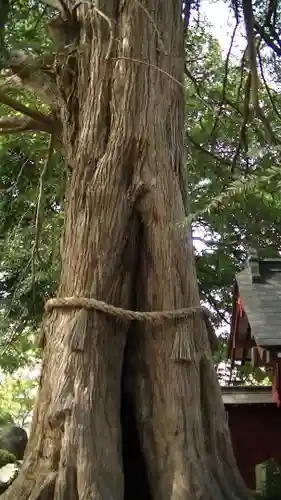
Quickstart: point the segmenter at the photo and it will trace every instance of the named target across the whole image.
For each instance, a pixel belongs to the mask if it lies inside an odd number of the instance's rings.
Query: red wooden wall
[[[237,463],[244,480],[249,488],[254,490],[256,485],[255,474],[255,466],[271,458],[275,459],[281,465],[281,408],[274,404],[254,404],[250,405],[242,404],[240,405],[226,405],[226,409],[228,413],[229,423],[233,446],[234,451]]]

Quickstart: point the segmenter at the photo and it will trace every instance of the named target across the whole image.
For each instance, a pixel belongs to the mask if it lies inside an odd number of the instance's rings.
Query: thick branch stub
[[[55,75],[51,66],[45,65],[39,58],[38,60],[33,56],[21,50],[17,50],[12,52],[8,63],[8,67],[13,74],[17,76],[23,87],[29,90],[41,99],[45,103],[50,106],[52,110],[57,110],[61,102],[60,94],[57,87]]]
[[[31,121],[30,122],[34,127],[36,123],[42,129],[47,132],[52,133],[58,129],[58,123],[56,123],[54,119],[49,116],[43,114],[34,109],[29,108],[18,101],[12,98],[2,91],[0,89],[0,103],[1,103],[24,115],[25,117],[29,117]],[[2,124],[8,123],[13,121],[15,125],[19,126],[19,120],[23,121],[24,117],[6,117],[2,119]],[[1,120],[0,122],[0,128],[1,126]]]
[[[14,134],[17,133],[30,131],[31,132],[37,131],[40,132],[52,132],[50,128],[37,121],[27,117],[19,117],[21,116],[13,117],[8,116],[0,119],[0,135]]]
[[[64,388],[63,388],[58,396],[57,401],[54,402],[50,408],[48,416],[49,423],[52,428],[53,429],[63,424],[67,415],[70,415],[73,407],[73,392],[71,384],[66,384]],[[68,391],[70,385],[71,390]]]

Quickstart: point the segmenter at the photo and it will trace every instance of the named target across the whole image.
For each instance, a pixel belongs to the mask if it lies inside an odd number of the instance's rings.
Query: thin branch
[[[200,291],[201,293],[209,303],[211,306],[216,312],[216,313],[221,320],[227,324],[230,324],[230,321],[226,319],[225,315],[221,312],[217,303],[215,299],[209,294],[201,289]]]
[[[244,73],[246,60],[247,48],[246,48],[243,53],[243,55],[241,59],[240,72],[240,79],[239,86],[237,92],[237,97],[236,101],[239,106],[240,96],[241,98],[241,92],[243,87]]]
[[[254,130],[262,144],[263,145],[265,145],[266,141],[264,136],[261,132],[259,128],[254,122],[252,119],[253,118],[253,114],[251,110],[249,112],[249,121],[251,121],[251,126],[253,130]],[[226,104],[232,109],[239,115],[243,117],[244,116],[243,109],[243,107],[241,110],[239,105],[231,101],[230,99],[226,98],[225,100],[225,104]]]
[[[281,115],[279,111],[278,110],[271,93],[264,74],[262,60],[260,50],[257,51],[258,56],[259,66],[263,83],[265,87],[266,91],[272,106],[275,112],[279,119],[281,119]]]
[[[29,155],[25,161],[23,163],[18,174],[15,182],[7,189],[2,191],[0,189],[0,193],[3,192],[8,193],[13,191],[18,185],[19,181],[26,166],[29,162],[31,158],[31,155]]]
[[[268,10],[266,14],[265,23],[264,21],[264,26],[270,26],[271,22],[271,18],[273,17],[273,22],[275,22],[276,14],[277,14],[278,0],[269,0]]]
[[[227,55],[225,63],[225,67],[224,76],[223,86],[221,99],[219,105],[219,109],[217,114],[210,134],[210,139],[212,138],[216,129],[222,112],[224,100],[226,94],[226,90],[228,79],[228,73],[230,57],[234,41],[236,34],[237,29],[239,25],[239,20],[237,17],[235,26],[232,34],[228,52]]]
[[[47,128],[49,132],[53,132],[56,127],[55,121],[49,117],[39,112],[24,105],[18,101],[10,97],[0,90],[0,102],[5,105],[27,116],[40,123],[44,124]]]
[[[256,43],[254,27],[255,20],[253,10],[253,4],[252,0],[242,0],[242,6],[244,22],[246,34],[247,41],[248,63],[250,73],[251,77],[249,81],[250,85],[250,95],[253,107],[257,111],[259,107],[259,80],[257,66]]]
[[[0,135],[14,134],[29,131],[39,131],[51,133],[50,129],[37,121],[33,120],[32,118],[17,116],[9,116],[0,118]]]
[[[184,84],[174,77],[169,73],[158,66],[152,63],[142,60],[134,58],[123,56],[117,56],[110,59],[116,61],[121,60],[125,60],[137,63],[152,68],[168,77],[170,80],[174,82],[182,88],[184,88]]]
[[[54,135],[51,135],[49,144],[48,153],[47,157],[40,176],[39,185],[39,189],[37,202],[35,222],[35,236],[32,251],[31,265],[32,269],[32,284],[34,295],[35,293],[35,259],[36,255],[39,256],[39,252],[38,247],[40,232],[41,218],[42,199],[44,187],[44,180],[46,172],[51,162],[53,154],[54,148],[54,142],[55,138]]]
[[[34,26],[28,30],[27,30],[26,34],[28,38],[31,34],[33,37],[35,33],[36,35],[36,30],[38,29],[39,25],[47,11],[47,5],[45,5],[45,6],[42,13],[40,15],[36,20]]]
[[[280,49],[272,43],[264,28],[254,19],[253,11],[252,0],[242,0],[243,11],[248,45],[248,58],[250,74],[251,93],[252,101],[256,115],[261,121],[268,136],[268,138],[272,144],[280,144],[280,142],[275,135],[267,118],[259,102],[259,79],[257,63],[257,53],[255,39],[255,30],[259,35],[277,53],[281,56],[281,49]]]
[[[257,32],[263,40],[276,54],[280,56],[281,54],[281,48],[276,45],[275,44],[270,38],[270,37],[266,32],[264,28],[256,21],[255,22],[255,28]]]
[[[277,17],[278,4],[279,0],[269,0],[268,5],[268,9],[263,26],[263,28],[268,28],[272,37],[281,48],[281,41],[278,34],[275,29]]]
[[[196,91],[197,95],[199,98],[203,103],[206,106],[213,112],[213,110],[209,104],[204,98],[201,94],[201,92],[198,84],[195,77],[193,76],[187,67],[187,65],[185,61],[184,70],[185,74],[187,77],[193,84]]]
[[[0,356],[2,357],[15,340],[19,337],[24,330],[27,324],[28,323],[24,320],[25,321],[21,322],[21,317],[22,319],[23,315],[22,313],[18,319],[18,326],[13,328],[13,330],[11,335],[8,340],[2,343],[4,344],[0,343]],[[4,316],[8,317],[9,312]]]
[[[183,11],[183,15],[184,31],[184,36],[186,36],[188,29],[190,21],[191,10],[192,0],[185,0]]]
[[[245,93],[243,110],[244,110],[242,122],[239,135],[239,139],[233,159],[231,169],[231,173],[234,173],[238,158],[241,151],[243,144],[247,153],[248,148],[247,143],[247,126],[249,121],[250,111],[250,97],[251,83],[250,83],[252,76],[250,72],[247,81],[245,85]]]
[[[279,145],[281,144],[281,140],[277,137],[272,129],[271,125],[265,114],[263,110],[259,105],[256,111],[257,115],[257,116],[260,120],[262,123],[267,134],[267,139],[270,144],[275,145]]]
[[[151,23],[158,38],[159,43],[162,47],[162,49],[166,56],[168,53],[165,49],[164,44],[162,39],[161,34],[158,28],[157,27],[156,23],[153,18],[150,14],[148,10],[146,8],[139,0],[134,0],[143,11],[146,15]]]
[[[95,6],[93,6],[94,11],[107,22],[109,29],[109,37],[110,35],[109,42],[107,52],[105,58],[106,61],[108,61],[112,50],[113,42],[113,33],[112,22],[110,18],[102,11]]]
[[[215,160],[220,163],[223,164],[230,166],[232,165],[232,162],[229,160],[225,158],[220,157],[214,154],[213,152],[209,151],[202,146],[198,143],[186,132],[187,137],[196,149],[197,149],[203,153],[207,154],[208,155]]]

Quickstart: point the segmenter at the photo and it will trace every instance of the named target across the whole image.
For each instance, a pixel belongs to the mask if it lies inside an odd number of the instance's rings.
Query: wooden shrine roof
[[[258,346],[271,348],[276,347],[281,349],[281,258],[258,258],[257,253],[253,251],[248,260],[247,267],[237,274],[234,289],[233,307],[231,329],[229,344],[229,354],[235,346],[235,359],[242,359],[242,344],[243,340],[249,343],[252,339]]]
[[[257,344],[267,346],[281,346],[281,259],[265,259],[258,262],[259,275],[253,276],[250,266],[237,274],[236,279],[241,300],[251,328],[251,333]]]

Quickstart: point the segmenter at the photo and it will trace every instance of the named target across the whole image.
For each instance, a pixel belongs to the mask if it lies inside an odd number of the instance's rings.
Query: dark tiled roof
[[[249,259],[247,267],[236,276],[239,292],[247,318],[251,327],[251,334],[259,345],[264,346],[281,346],[281,258],[261,259],[259,260],[256,255],[252,255]]]

